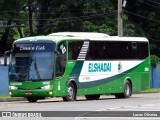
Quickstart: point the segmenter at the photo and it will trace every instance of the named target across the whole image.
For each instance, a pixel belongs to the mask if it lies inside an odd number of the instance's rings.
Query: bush
[[[150,60],[151,58],[151,66],[155,68],[156,66],[157,68],[157,64],[160,63],[160,58],[159,57],[155,55],[151,55]]]

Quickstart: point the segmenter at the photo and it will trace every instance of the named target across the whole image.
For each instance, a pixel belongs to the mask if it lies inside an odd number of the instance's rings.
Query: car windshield
[[[50,80],[53,79],[54,73],[54,69],[53,71],[54,65],[54,49],[55,44],[51,43],[34,43],[30,44],[14,44],[13,51],[11,58],[11,61],[9,69],[9,80],[28,81],[46,80]]]

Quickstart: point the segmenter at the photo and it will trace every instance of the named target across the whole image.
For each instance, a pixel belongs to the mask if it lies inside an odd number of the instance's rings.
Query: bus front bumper
[[[51,90],[9,90],[9,93],[11,97],[53,97],[54,95],[53,91]]]

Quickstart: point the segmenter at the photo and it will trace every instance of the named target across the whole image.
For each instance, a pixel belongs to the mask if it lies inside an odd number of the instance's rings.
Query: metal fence
[[[9,92],[9,86],[8,83],[9,85],[8,76],[8,66],[6,66],[0,65],[0,95],[7,95]]]
[[[150,87],[153,88],[160,88],[160,64],[158,64],[156,68],[151,68],[151,78]]]

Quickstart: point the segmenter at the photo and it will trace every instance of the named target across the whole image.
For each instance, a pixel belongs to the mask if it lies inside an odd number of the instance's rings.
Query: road
[[[117,99],[116,100],[114,96],[105,95],[101,96],[100,100],[97,100],[87,101],[83,96],[77,97],[77,101],[71,102],[63,102],[61,98],[53,98],[44,100],[40,100],[36,103],[28,103],[27,101],[7,102],[0,102],[0,110],[1,112],[8,111],[20,111],[18,112],[24,111],[28,111],[28,112],[32,111],[36,112],[41,111],[52,115],[55,114],[58,116],[67,116],[68,114],[72,114],[72,112],[66,112],[68,113],[60,112],[61,111],[80,111],[82,112],[77,112],[78,115],[72,117],[65,117],[65,120],[71,120],[69,119],[76,120],[74,119],[81,120],[86,120],[86,117],[83,117],[82,114],[86,114],[86,112],[99,111],[113,111],[113,113],[116,111],[156,111],[153,113],[155,113],[160,110],[160,93],[154,93],[150,94],[133,94],[131,98],[127,99]],[[54,119],[50,117],[47,117],[47,119],[57,120],[61,120],[63,118],[54,117]],[[91,120],[89,119],[96,120],[101,118],[90,117],[92,118],[87,118],[87,120]],[[118,119],[113,117],[111,117],[113,118],[107,118],[111,120]],[[159,117],[154,117],[155,120],[156,119],[160,119],[160,115]],[[5,120],[9,119],[6,117],[1,117]],[[148,118],[144,118],[145,120],[148,119],[153,119],[153,118],[149,117]],[[130,119],[134,119],[136,117],[130,117]],[[22,119],[22,118],[17,117],[15,118],[18,119]],[[124,118],[122,119],[128,119],[128,117]],[[44,112],[47,111],[51,111],[51,113],[49,112]],[[143,116],[142,118],[136,118],[139,119],[143,119]],[[59,111],[57,112],[52,112],[54,111]],[[34,119],[35,120],[35,118],[30,119],[30,120]],[[43,119],[45,118],[39,118],[41,119],[39,120]],[[23,118],[23,119],[27,119],[28,118]],[[121,119],[123,118],[118,118]]]

